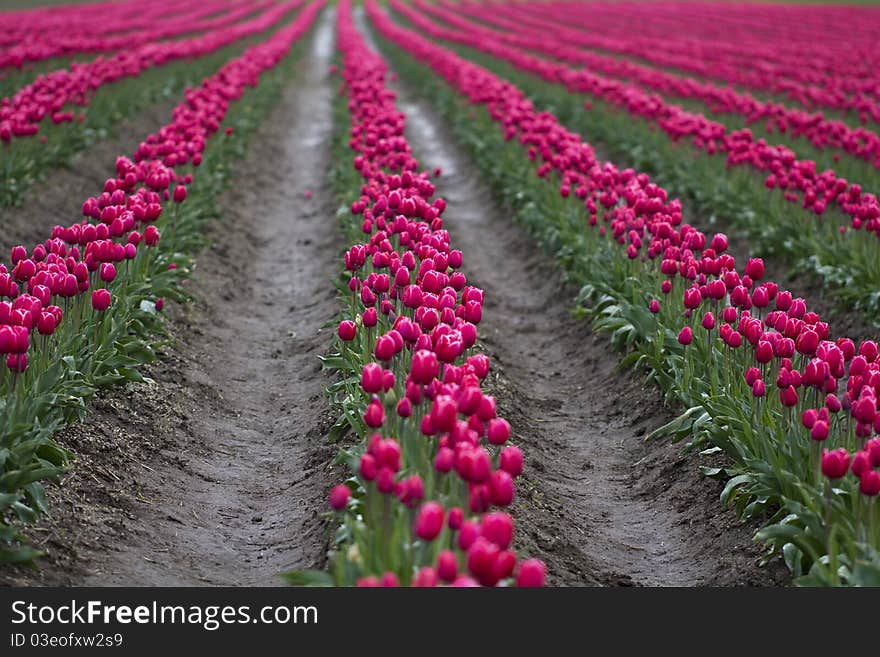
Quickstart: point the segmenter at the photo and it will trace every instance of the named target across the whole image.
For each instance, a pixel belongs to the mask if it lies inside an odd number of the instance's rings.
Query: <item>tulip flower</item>
[[[522,452],[518,447],[510,445],[501,450],[499,457],[500,468],[509,473],[512,477],[516,477],[520,475],[523,469],[523,465],[524,461]]]
[[[438,554],[436,572],[440,580],[449,583],[456,579],[458,572],[458,565],[455,553],[450,550],[443,550]]]
[[[691,344],[693,340],[693,334],[691,328],[686,326],[680,330],[678,337],[678,342],[681,344],[686,346]]]
[[[342,510],[347,506],[351,493],[349,487],[341,484],[331,489],[329,496],[329,502],[332,508],[337,511]]]
[[[830,479],[838,479],[844,476],[849,468],[850,462],[850,456],[844,448],[839,448],[832,451],[824,449],[822,455],[821,468],[823,475]]]
[[[525,588],[530,587],[543,587],[545,582],[546,574],[546,567],[543,562],[537,559],[527,559],[520,564],[516,578],[516,583],[517,587]]]
[[[354,340],[356,333],[356,326],[354,322],[349,320],[342,320],[338,327],[338,335],[341,340],[348,342]]]
[[[859,491],[864,495],[872,497],[877,496],[880,492],[880,473],[875,470],[870,470],[865,472],[860,476]]]
[[[420,507],[415,522],[415,533],[421,540],[432,541],[439,535],[443,528],[444,520],[444,510],[441,504],[433,502],[427,502]]]
[[[112,297],[110,293],[105,289],[99,289],[92,292],[91,301],[93,309],[97,311],[105,311],[110,306]]]
[[[362,370],[361,384],[364,391],[370,394],[375,394],[383,391],[383,368],[377,363],[371,362],[364,366]],[[340,331],[342,329],[340,324]]]

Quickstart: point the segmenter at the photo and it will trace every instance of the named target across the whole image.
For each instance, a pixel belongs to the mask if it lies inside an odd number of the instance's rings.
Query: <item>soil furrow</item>
[[[437,191],[449,203],[443,217],[454,242],[465,250],[464,272],[486,292],[481,337],[493,363],[495,395],[528,459],[515,510],[520,549],[546,560],[552,583],[570,585],[708,585],[773,583],[783,576],[778,568],[762,570],[756,567],[758,553],[750,539],[752,529],[740,523],[718,503],[718,483],[699,476],[696,457],[685,457],[679,448],[665,443],[646,445],[642,436],[670,418],[655,389],[645,389],[637,375],[617,371],[617,359],[605,337],[592,335],[587,322],[574,320],[569,313],[576,291],[565,285],[555,263],[493,201],[491,192],[430,107],[402,83],[397,85],[400,109],[407,116],[407,137],[426,167],[442,169]],[[363,12],[358,13],[359,27],[369,35]]]
[[[88,421],[65,432],[59,439],[78,453],[78,461],[61,486],[50,490],[53,516],[34,532],[36,542],[50,553],[39,572],[16,569],[7,574],[8,582],[91,585],[275,585],[284,570],[324,565],[328,527],[322,516],[330,480],[329,463],[336,450],[324,440],[333,418],[322,389],[326,382],[317,357],[326,349],[331,333],[323,327],[338,311],[332,284],[340,248],[331,188],[328,183],[332,123],[329,67],[333,52],[333,14],[326,11],[294,78],[249,147],[247,160],[236,165],[237,179],[222,201],[223,217],[205,234],[206,246],[189,286],[197,301],[188,307],[171,306],[174,346],[166,350],[164,361],[147,372],[159,383],[114,391],[96,400]]]

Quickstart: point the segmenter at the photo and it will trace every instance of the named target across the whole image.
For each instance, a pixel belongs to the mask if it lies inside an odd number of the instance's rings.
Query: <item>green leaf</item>
[[[330,587],[334,586],[334,582],[331,576],[328,572],[319,570],[297,570],[283,573],[280,576],[290,584],[295,586],[312,587]]]

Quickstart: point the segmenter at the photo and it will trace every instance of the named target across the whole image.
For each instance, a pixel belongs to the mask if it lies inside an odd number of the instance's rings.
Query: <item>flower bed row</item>
[[[40,24],[28,27],[18,35],[9,35],[16,40],[0,52],[0,68],[9,67],[21,68],[25,62],[35,62],[57,57],[82,53],[107,52],[133,48],[190,33],[210,31],[229,26],[274,4],[274,0],[267,0],[257,3],[241,0],[231,4],[226,0],[214,0],[206,3],[193,3],[188,7],[178,2],[164,4],[152,3],[133,14],[130,7],[124,7],[117,18],[101,16],[100,31],[90,32],[81,26],[65,22],[60,29]],[[81,6],[77,9],[93,26],[97,25],[93,18],[95,10],[92,6],[85,8]],[[66,21],[77,21],[75,17],[68,17]]]
[[[295,20],[261,44],[252,47],[223,66],[174,109],[172,121],[142,142],[131,158],[118,157],[115,174],[106,181],[103,192],[82,203],[83,222],[53,228],[50,238],[28,250],[21,246],[13,248],[11,268],[0,264],[0,299],[0,324],[0,355],[4,359],[0,385],[0,560],[29,560],[36,553],[20,543],[20,522],[31,522],[46,506],[41,481],[62,471],[68,455],[51,439],[57,428],[84,415],[86,398],[100,387],[127,380],[143,380],[136,367],[155,358],[149,340],[166,295],[183,298],[178,282],[190,255],[200,248],[202,223],[215,213],[214,198],[228,177],[228,162],[243,154],[232,139],[211,140],[248,88],[258,86],[260,76],[276,66],[313,24],[324,3],[319,0],[306,6]],[[199,175],[201,182],[194,200],[187,191],[210,140],[217,142],[213,164]],[[243,111],[268,111],[257,95]],[[251,116],[242,124],[252,130]]]
[[[880,219],[880,205],[876,196],[826,170],[820,174],[811,161],[800,161],[785,147],[770,147],[762,140],[755,141],[748,130],[728,133],[722,125],[668,104],[636,88],[525,54],[483,34],[443,28],[402,2],[391,2],[392,8],[427,34],[491,54],[477,61],[507,76],[510,69],[526,73],[512,78],[529,91],[530,96],[564,110],[564,119],[578,127],[589,126],[588,134],[596,134],[632,159],[632,164],[650,171],[670,187],[687,192],[686,196],[709,216],[719,216],[750,235],[766,254],[782,255],[840,288],[839,302],[858,306],[872,313],[878,309],[878,299],[874,292],[880,283],[880,256],[875,239]],[[791,212],[791,204],[800,199],[807,212]],[[689,144],[676,139],[683,131],[693,136]],[[585,112],[579,93],[591,95]],[[766,180],[752,174],[757,171],[769,173]],[[854,231],[842,226],[845,216]],[[860,232],[873,231],[870,240]]]
[[[340,285],[347,306],[338,328],[338,353],[325,361],[344,378],[337,386],[345,424],[355,430],[359,443],[342,454],[354,475],[330,491],[330,503],[339,515],[340,528],[331,558],[329,577],[307,572],[289,574],[290,581],[361,586],[492,586],[499,585],[538,586],[544,583],[545,567],[538,559],[519,561],[512,549],[514,522],[505,509],[514,501],[515,479],[523,469],[523,453],[509,442],[511,426],[496,414],[495,400],[480,388],[489,370],[489,359],[475,348],[484,292],[469,284],[462,270],[463,252],[453,248],[443,224],[444,199],[436,198],[429,174],[420,170],[404,136],[405,117],[395,108],[394,94],[385,85],[386,65],[365,43],[352,21],[350,0],[342,0],[338,7],[338,44],[351,127],[348,148],[356,154],[344,185],[346,193],[356,195],[344,228],[354,242],[345,254],[345,282]]]
[[[765,101],[729,86],[720,87],[709,82],[673,74],[634,62],[580,49],[585,43],[582,30],[565,27],[551,20],[536,19],[527,22],[504,16],[485,5],[469,5],[467,10],[456,3],[454,11],[447,9],[451,3],[441,5],[421,1],[412,3],[421,10],[432,13],[448,23],[469,30],[475,26],[461,16],[467,16],[505,31],[488,30],[490,35],[509,44],[581,66],[616,79],[630,82],[665,95],[696,100],[716,114],[730,115],[731,120],[740,119],[745,126],[763,123],[768,134],[777,132],[789,135],[792,139],[803,138],[818,151],[830,150],[835,151],[829,162],[840,161],[840,153],[848,154],[862,165],[866,164],[875,169],[880,168],[880,135],[863,127],[852,128],[839,119],[827,118],[822,113],[806,111],[802,108],[791,108],[779,102]],[[553,34],[557,39],[549,39],[547,34]],[[860,166],[853,171],[863,173]]]
[[[644,18],[644,7],[622,7],[620,12],[608,2],[587,7],[576,4],[517,3],[509,5],[509,15],[520,20],[551,18],[559,25],[587,25],[591,31],[585,43],[591,47],[635,57],[653,64],[724,81],[743,87],[784,95],[810,108],[822,107],[844,111],[856,111],[862,123],[880,121],[880,85],[876,76],[877,60],[869,52],[876,19],[874,13],[853,7],[835,7],[834,18],[817,16],[819,24],[808,27],[809,18],[826,8],[796,7],[796,16],[762,17],[762,8],[744,4],[745,12],[735,12],[729,6],[717,12],[707,5],[690,5],[685,12],[672,6],[664,21],[659,15],[664,7],[651,7],[651,20],[645,22],[644,38],[631,40],[626,27]],[[842,48],[825,36],[835,30],[828,19],[836,22],[847,34],[846,46]],[[733,18],[720,35],[717,28],[728,16]],[[804,31],[789,29],[798,26],[807,27]]]
[[[456,29],[444,29],[401,0],[395,0],[391,5],[429,35],[474,47],[551,82],[565,85],[570,90],[603,99],[637,117],[649,119],[675,141],[688,140],[696,148],[712,153],[727,153],[727,167],[743,165],[766,173],[767,189],[782,189],[786,199],[820,216],[831,206],[836,206],[851,219],[851,227],[880,234],[880,202],[875,195],[864,191],[859,184],[839,178],[831,169],[820,172],[812,160],[798,160],[794,151],[783,145],[772,145],[754,137],[750,130],[729,131],[722,123],[709,120],[701,114],[686,111],[634,85],[609,79],[585,70],[579,70],[525,53],[521,49],[504,45],[499,33],[460,19],[453,13],[446,12],[444,19],[456,21]],[[530,41],[531,47],[537,47],[537,41]]]
[[[16,138],[33,136],[39,132],[40,124],[48,118],[55,124],[74,121],[76,115],[68,106],[86,106],[92,93],[101,87],[127,77],[136,77],[145,69],[162,65],[173,60],[195,58],[215,51],[234,42],[260,33],[279,23],[283,18],[302,4],[302,0],[291,0],[282,4],[271,7],[257,17],[243,23],[228,26],[188,39],[147,44],[122,51],[110,57],[100,57],[84,64],[74,64],[68,69],[63,69],[41,76],[9,98],[4,98],[0,107],[0,141],[7,143]]]
[[[502,197],[584,286],[582,297],[597,328],[611,332],[614,346],[632,350],[623,361],[647,370],[651,379],[689,410],[658,433],[680,437],[695,435],[697,444],[727,452],[737,465],[711,474],[729,478],[722,497],[747,517],[765,517],[770,524],[757,535],[784,558],[800,582],[830,584],[876,583],[880,574],[877,495],[880,491],[880,439],[874,437],[880,425],[876,399],[880,384],[878,344],[833,337],[829,326],[805,304],[764,277],[764,262],[754,258],[738,269],[722,233],[710,238],[683,221],[680,204],[644,174],[598,161],[592,148],[566,129],[550,113],[538,112],[520,90],[484,69],[396,24],[370,0],[366,1],[367,14],[389,49],[398,49],[397,70],[416,79],[460,135]]]
[[[0,12],[0,47],[11,47],[31,39],[41,39],[50,40],[54,37],[61,37],[65,30],[88,36],[104,33],[111,33],[121,30],[125,26],[140,28],[148,27],[156,21],[158,17],[172,9],[176,0],[160,0],[147,7],[140,6],[141,11],[136,16],[133,11],[138,4],[137,0],[128,0],[124,2],[112,2],[94,3],[86,7],[80,4],[45,7],[38,7]],[[94,21],[95,12],[101,12],[102,21]]]
[[[188,87],[197,86],[231,58],[240,55],[246,48],[264,39],[288,19],[282,18],[265,32],[242,38],[213,51],[192,59],[185,58],[166,61],[162,66],[152,66],[141,71],[134,77],[119,76],[112,83],[87,91],[81,100],[89,106],[76,108],[75,120],[56,124],[44,115],[44,119],[38,126],[39,134],[32,138],[12,138],[10,143],[0,143],[0,207],[21,204],[35,183],[44,179],[52,168],[68,164],[73,156],[111,133],[116,124],[139,113],[161,101],[174,99]],[[62,111],[69,111],[72,106],[67,104]]]

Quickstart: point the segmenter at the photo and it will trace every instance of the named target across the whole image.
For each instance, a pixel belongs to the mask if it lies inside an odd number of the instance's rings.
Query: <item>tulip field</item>
[[[869,5],[571,0],[102,0],[0,8],[0,525],[0,583],[13,585],[472,587],[613,586],[880,586],[880,52],[875,45],[880,13]]]

